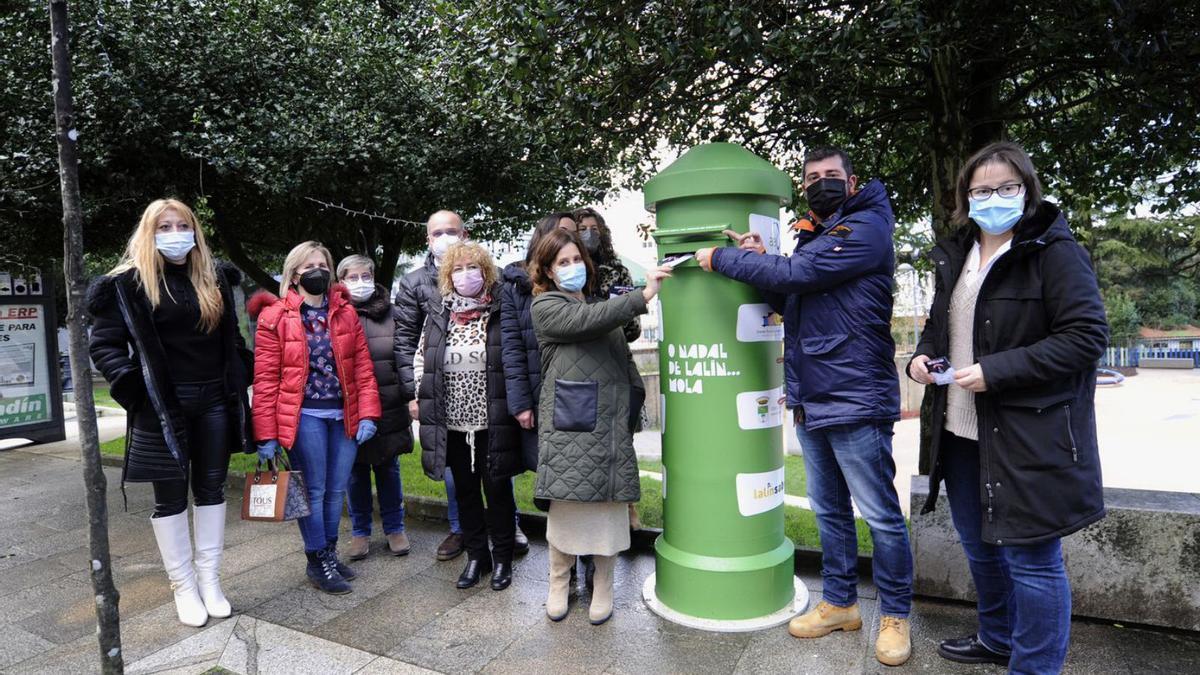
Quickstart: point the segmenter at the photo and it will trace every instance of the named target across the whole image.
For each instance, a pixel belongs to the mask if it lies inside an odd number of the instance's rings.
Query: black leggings
[[[453,475],[465,547],[471,559],[487,560],[489,556],[488,544],[489,534],[492,542],[492,558],[494,563],[511,563],[514,549],[516,507],[510,479],[491,479],[488,469],[488,431],[475,432],[475,453],[474,472],[471,467],[471,455],[465,432],[449,430],[447,434],[446,462]],[[486,509],[484,503],[485,495],[487,502]]]
[[[223,381],[217,380],[203,383],[181,383],[176,385],[175,393],[185,417],[189,452],[189,479],[153,481],[155,507],[152,518],[172,516],[187,511],[189,481],[195,506],[217,505],[224,502],[224,486],[228,472],[229,454],[227,447],[228,417]]]

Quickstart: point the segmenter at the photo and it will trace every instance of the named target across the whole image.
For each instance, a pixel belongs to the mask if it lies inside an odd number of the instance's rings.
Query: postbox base
[[[733,620],[713,619],[688,615],[674,610],[662,603],[658,598],[656,592],[657,575],[653,573],[645,581],[643,587],[643,600],[651,611],[664,619],[685,627],[713,632],[751,632],[776,627],[784,624],[807,609],[809,601],[809,592],[800,577],[793,577],[795,593],[794,601],[774,613],[764,616],[747,619]]]

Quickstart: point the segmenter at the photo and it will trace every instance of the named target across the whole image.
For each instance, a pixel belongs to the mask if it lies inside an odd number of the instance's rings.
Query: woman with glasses
[[[920,384],[939,384],[933,391],[930,492],[923,514],[934,509],[940,482],[945,481],[952,519],[962,542],[978,595],[979,630],[975,635],[942,641],[938,653],[953,662],[1006,664],[1012,673],[1058,673],[1064,665],[1069,641],[1071,598],[1060,539],[1105,516],[1094,412],[1095,367],[1108,342],[1105,312],[1088,256],[1074,239],[1061,210],[1042,198],[1041,186],[1029,156],[1018,145],[1004,142],[989,145],[970,158],[958,176],[955,218],[961,229],[938,243],[929,256],[935,263],[936,293],[926,326],[907,373]]]
[[[347,493],[352,536],[346,555],[352,561],[362,560],[369,554],[372,529],[372,481],[378,499],[380,516],[389,554],[396,556],[406,556],[412,548],[405,530],[403,496],[398,455],[413,452],[411,418],[402,397],[394,349],[397,325],[395,305],[390,301],[387,290],[374,279],[374,262],[364,255],[350,255],[340,261],[337,267],[337,278],[346,288],[364,331],[379,391],[382,413],[375,436],[358,447],[356,460],[351,471]]]

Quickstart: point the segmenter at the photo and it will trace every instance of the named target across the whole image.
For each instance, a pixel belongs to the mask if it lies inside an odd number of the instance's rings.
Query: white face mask
[[[460,238],[455,235],[444,234],[436,238],[433,243],[430,250],[433,255],[436,262],[440,263],[448,250],[452,245],[459,242]]]
[[[365,301],[373,296],[375,292],[375,284],[370,281],[359,281],[357,282],[351,282],[346,284],[348,290],[352,300],[359,302]]]
[[[178,263],[183,261],[195,245],[195,236],[193,231],[158,233],[155,237],[156,249],[168,260]]]

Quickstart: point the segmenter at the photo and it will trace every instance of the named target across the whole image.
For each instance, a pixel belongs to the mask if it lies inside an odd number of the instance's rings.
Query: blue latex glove
[[[375,434],[377,430],[376,424],[372,421],[368,419],[364,419],[359,422],[356,434],[355,439],[358,444],[364,443],[371,439]]]
[[[274,459],[280,448],[279,443],[273,440],[262,441],[257,444],[257,455],[259,463],[263,463]]]

